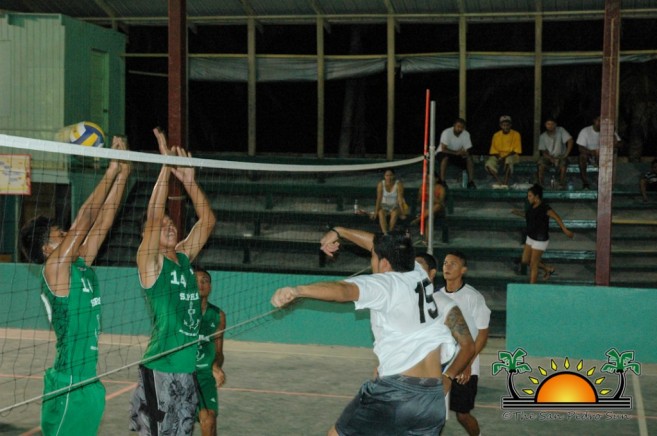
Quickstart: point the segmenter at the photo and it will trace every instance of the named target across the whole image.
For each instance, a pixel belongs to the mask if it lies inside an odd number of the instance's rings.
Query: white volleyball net
[[[241,340],[271,341],[270,328],[276,315],[268,299],[278,287],[340,278],[369,271],[369,253],[346,243],[336,259],[326,259],[319,251],[320,237],[334,225],[380,232],[379,222],[370,216],[374,210],[377,188],[385,169],[394,168],[397,180],[402,184],[409,209],[407,218],[398,222],[397,229],[408,230],[423,251],[418,225],[411,222],[420,209],[418,193],[422,178],[423,155],[397,162],[380,161],[363,164],[329,159],[317,160],[324,165],[307,165],[162,156],[158,154],[124,151],[0,135],[0,215],[3,224],[0,233],[0,302],[0,392],[0,414],[40,401],[43,371],[52,365],[55,355],[55,336],[42,301],[42,266],[27,259],[21,251],[20,230],[28,221],[38,216],[50,217],[50,223],[67,229],[75,219],[79,209],[104,175],[110,161],[129,162],[132,169],[114,219],[98,252],[94,265],[102,295],[98,366],[98,378],[111,381],[116,372],[135,367],[140,362],[151,332],[151,318],[138,277],[135,258],[142,239],[141,225],[158,174],[163,165],[194,167],[197,181],[210,201],[217,223],[208,242],[193,263],[209,271],[212,277],[211,303],[221,307],[229,321],[224,337]],[[183,188],[178,200],[182,232],[189,231],[198,218]]]

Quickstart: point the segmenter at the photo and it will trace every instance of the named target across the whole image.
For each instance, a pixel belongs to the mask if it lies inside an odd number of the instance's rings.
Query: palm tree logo
[[[518,348],[512,353],[505,351],[498,351],[498,359],[501,361],[493,363],[492,368],[492,375],[494,376],[504,369],[507,373],[507,389],[512,399],[520,399],[515,389],[513,379],[516,374],[533,371],[529,364],[523,362],[524,358],[528,353],[522,348]]]
[[[619,386],[613,398],[616,399],[620,399],[624,391],[626,379],[626,373],[629,369],[637,375],[640,375],[640,364],[636,362],[633,362],[634,358],[634,351],[627,351],[620,353],[614,348],[612,348],[606,352],[606,356],[608,356],[608,363],[604,364],[600,369],[602,372],[613,373],[617,373],[619,381]]]
[[[614,347],[606,351],[607,361],[599,370],[604,373],[616,373],[618,377],[618,385],[614,390],[603,386],[606,377],[602,376],[595,377],[595,366],[583,372],[584,363],[581,359],[576,365],[571,365],[570,359],[566,357],[563,363],[564,370],[560,371],[554,359],[550,359],[551,374],[541,366],[536,367],[543,379],[528,376],[529,381],[538,387],[516,390],[515,375],[532,371],[531,366],[523,361],[528,352],[518,347],[514,352],[504,351],[497,352],[499,361],[492,364],[492,374],[495,376],[503,370],[507,372],[507,388],[509,396],[500,398],[502,409],[547,409],[632,409],[632,400],[631,396],[623,396],[628,372],[640,375],[640,364],[634,361],[634,351],[618,352]]]

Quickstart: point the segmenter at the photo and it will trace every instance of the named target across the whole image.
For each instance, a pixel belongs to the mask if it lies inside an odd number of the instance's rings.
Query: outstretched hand
[[[174,175],[180,182],[184,184],[193,182],[195,178],[195,171],[194,167],[189,166],[185,167],[178,166],[171,170]],[[191,157],[191,153],[179,147],[173,147],[172,150],[180,157]]]
[[[175,156],[176,152],[172,149],[175,147],[169,148],[166,135],[159,127],[153,128],[153,132],[156,137],[158,144],[159,150],[162,155],[169,156]]]
[[[294,301],[298,296],[298,290],[294,287],[286,287],[282,288],[279,288],[271,298],[271,304],[276,307],[280,308]]]
[[[340,246],[338,234],[334,230],[330,230],[321,238],[320,243],[320,248],[327,256],[332,257],[338,251]]]
[[[118,150],[128,150],[125,142],[122,138],[118,136],[114,136],[111,145],[111,149]],[[122,169],[119,161],[112,159],[109,164],[108,170],[117,171]]]
[[[128,150],[127,144],[124,138],[120,136],[114,136],[113,139],[111,148],[118,150]],[[120,160],[122,161],[118,161],[118,165],[121,173],[126,175],[130,174],[131,170],[131,165],[129,161]],[[116,162],[115,160],[111,162]]]

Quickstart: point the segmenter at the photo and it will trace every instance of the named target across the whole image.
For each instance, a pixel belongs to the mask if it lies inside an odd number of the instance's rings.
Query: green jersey
[[[150,341],[143,359],[151,358],[162,353],[166,354],[154,360],[150,360],[144,364],[147,368],[163,372],[176,373],[192,373],[195,369],[195,358],[197,351],[197,344],[188,345],[175,352],[168,353],[169,350],[197,341],[198,337],[201,312],[200,300],[195,275],[190,265],[190,261],[185,253],[177,253],[178,264],[165,257],[160,274],[151,288],[144,289],[151,312],[153,327]]]
[[[98,337],[100,330],[100,312],[101,300],[97,277],[94,270],[85,264],[83,258],[78,258],[70,267],[70,287],[68,296],[57,296],[50,290],[42,271],[42,290],[41,297],[46,309],[48,317],[56,336],[56,353],[53,369],[61,373],[71,375],[75,381],[95,376],[98,356]]]
[[[220,324],[221,319],[220,310],[217,306],[208,303],[206,310],[202,315],[199,334],[199,344],[196,359],[196,367],[197,371],[207,370],[211,371],[216,352],[215,343],[216,336],[212,336],[217,330]]]

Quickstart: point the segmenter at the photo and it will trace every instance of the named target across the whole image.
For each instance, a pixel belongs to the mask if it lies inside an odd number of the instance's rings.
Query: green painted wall
[[[635,351],[635,361],[640,362],[657,362],[657,342],[654,337],[657,330],[657,289],[635,289],[631,288],[591,287],[510,284],[507,289],[507,321],[506,332],[507,350],[512,351],[519,347],[525,348],[529,356],[552,357],[564,357],[605,360],[605,352],[613,347],[620,351]]]
[[[314,344],[371,347],[372,343],[368,312],[356,312],[352,303],[341,304],[312,301],[301,301],[290,309],[275,311],[269,302],[271,296],[278,287],[321,281],[341,279],[337,277],[290,275],[212,271],[213,289],[210,300],[226,312],[229,328],[226,335],[229,339],[297,344]],[[97,267],[97,273],[102,284],[102,323],[104,332],[117,334],[144,335],[150,332],[149,314],[140,288],[136,268],[108,267]],[[49,328],[40,295],[40,266],[24,264],[5,263],[0,265],[0,302],[0,328],[45,329]]]

